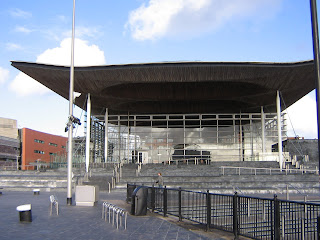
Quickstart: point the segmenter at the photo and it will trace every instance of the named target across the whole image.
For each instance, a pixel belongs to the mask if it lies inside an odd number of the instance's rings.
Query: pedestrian
[[[159,186],[159,188],[162,188],[163,184],[164,184],[163,179],[163,177],[161,173],[159,171],[158,176],[158,180],[156,182]]]

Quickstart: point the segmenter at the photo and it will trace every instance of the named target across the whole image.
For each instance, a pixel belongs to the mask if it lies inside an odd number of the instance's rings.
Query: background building
[[[20,143],[18,134],[17,121],[13,119],[1,118],[0,119],[0,166],[7,168],[8,167],[17,167],[16,163],[18,162],[20,153]]]
[[[35,162],[40,162],[49,163],[51,156],[54,156],[58,154],[62,154],[66,152],[67,141],[67,137],[58,136],[41,132],[26,128],[22,128],[21,131],[21,142],[22,154],[21,169],[24,170],[34,169]]]

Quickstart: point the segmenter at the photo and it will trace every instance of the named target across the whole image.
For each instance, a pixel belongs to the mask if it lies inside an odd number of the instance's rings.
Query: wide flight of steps
[[[161,172],[164,179],[164,185],[171,188],[179,188],[200,191],[208,191],[218,193],[233,193],[235,190],[244,193],[280,193],[286,191],[288,185],[289,192],[296,193],[296,192],[305,193],[319,193],[319,178],[317,174],[309,174],[287,173],[273,170],[271,176],[269,171],[263,170],[259,172],[255,176],[254,171],[250,170],[241,169],[241,174],[236,173],[236,169],[225,169],[223,176],[220,166],[238,167],[242,167],[274,169],[279,168],[278,162],[265,161],[267,162],[215,162],[210,165],[174,165],[152,164],[143,165],[141,170],[139,176],[136,176],[137,165],[131,164],[123,166],[121,182],[117,183],[117,188],[126,188],[126,183],[134,183],[139,185],[156,186],[157,173]]]
[[[5,191],[28,191],[37,188],[41,191],[49,191],[54,190],[58,191],[67,189],[67,171],[48,171],[44,172],[30,171],[0,171],[0,187]],[[75,179],[72,180],[75,181]]]

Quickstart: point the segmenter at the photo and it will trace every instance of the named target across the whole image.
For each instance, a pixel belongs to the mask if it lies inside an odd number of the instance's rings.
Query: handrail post
[[[281,222],[280,215],[280,206],[279,201],[276,194],[275,196],[274,194],[274,240],[280,240],[280,234],[281,236],[280,227],[280,220]]]
[[[318,216],[317,217],[317,240],[320,240],[320,215]]]
[[[179,221],[182,221],[182,194],[181,187],[179,187],[178,197],[179,199]]]
[[[153,213],[155,209],[155,190],[154,185],[152,185],[151,192],[151,209]]]
[[[233,197],[233,227],[234,239],[238,239],[239,232],[238,225],[238,196],[236,191]]]
[[[163,209],[164,217],[168,216],[167,215],[167,189],[165,185],[163,193]]]
[[[209,192],[209,191],[208,189],[206,194],[207,208],[207,223],[206,230],[208,231],[210,230],[211,220],[211,196]]]

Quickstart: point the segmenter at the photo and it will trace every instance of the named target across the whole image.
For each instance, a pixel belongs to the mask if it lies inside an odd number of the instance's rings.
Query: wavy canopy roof
[[[276,91],[280,90],[285,103],[282,107],[288,107],[315,88],[314,61],[309,61],[290,63],[262,63],[240,62],[173,62],[138,64],[75,67],[74,91],[82,93],[80,97],[76,99],[75,104],[81,108],[85,107],[86,94],[91,93],[92,115],[99,115],[104,113],[104,109],[108,108],[110,114],[155,114],[214,113],[260,112],[262,105],[269,111],[276,111]],[[13,61],[11,65],[18,69],[63,97],[69,99],[69,67],[26,62]]]

